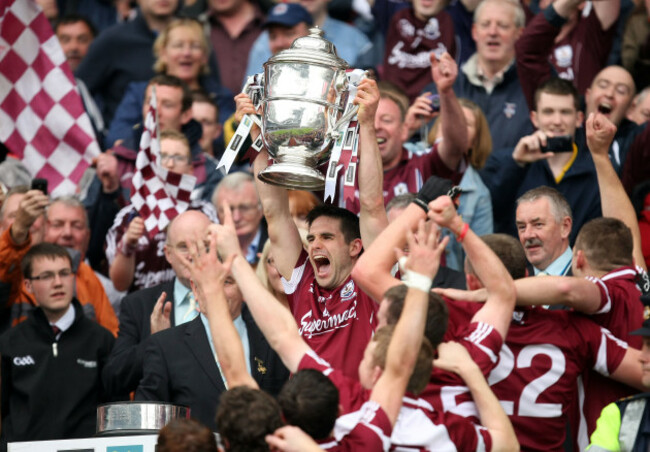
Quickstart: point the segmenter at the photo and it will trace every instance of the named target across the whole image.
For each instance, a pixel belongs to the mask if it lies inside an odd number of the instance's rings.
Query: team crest
[[[512,118],[516,113],[516,103],[506,102],[504,104],[504,109],[503,111],[505,115],[508,119]]]
[[[554,56],[558,66],[564,68],[570,67],[572,63],[573,55],[573,48],[569,45],[562,45],[564,46],[557,47],[554,51]]]
[[[400,182],[394,186],[394,195],[397,196],[402,195],[408,193],[408,188],[406,183],[402,182]]]
[[[350,298],[354,295],[355,286],[353,281],[350,281],[342,288],[340,294],[342,301],[346,300]]]
[[[424,34],[425,38],[430,40],[434,40],[440,37],[439,20],[434,17],[429,19],[424,29]]]

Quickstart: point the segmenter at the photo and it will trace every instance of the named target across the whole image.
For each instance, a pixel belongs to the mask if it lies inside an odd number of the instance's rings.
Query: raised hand
[[[151,334],[155,334],[155,333],[171,327],[171,322],[170,318],[172,306],[171,301],[165,302],[166,296],[166,292],[162,292],[155,305],[150,318],[150,328]]]
[[[608,157],[609,153],[609,148],[613,140],[617,130],[616,126],[605,116],[598,112],[590,114],[586,122],[586,132],[587,144],[589,149],[593,155],[604,156]]]
[[[425,223],[424,219],[419,221],[418,229],[414,234],[411,230],[407,232],[407,241],[409,253],[407,258],[402,250],[396,248],[396,253],[398,258],[403,264],[404,269],[410,271],[433,278],[436,274],[438,270],[441,256],[448,242],[448,236],[439,242],[440,230],[434,225]]]
[[[359,105],[359,109],[357,116],[360,124],[369,125],[374,126],[375,116],[380,96],[376,81],[367,78],[362,80],[358,86],[356,96],[352,104]]]
[[[430,52],[430,57],[432,78],[436,85],[439,93],[444,93],[447,91],[451,90],[458,74],[458,67],[454,59],[446,52],[438,59],[434,52]]]

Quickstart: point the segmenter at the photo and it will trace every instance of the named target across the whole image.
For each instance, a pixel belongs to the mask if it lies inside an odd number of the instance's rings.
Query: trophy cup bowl
[[[264,75],[262,101],[262,139],[274,163],[257,175],[262,181],[292,189],[319,190],[324,188],[325,177],[317,168],[328,161],[332,141],[337,135],[337,130],[345,120],[356,114],[356,108],[342,115],[347,101],[348,84],[345,72],[349,65],[337,55],[334,46],[323,38],[323,30],[313,27],[308,36],[296,39],[291,48],[277,54],[264,64]]]

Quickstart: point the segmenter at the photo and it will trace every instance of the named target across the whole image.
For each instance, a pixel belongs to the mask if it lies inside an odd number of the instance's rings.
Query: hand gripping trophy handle
[[[260,130],[262,125],[258,115],[245,114],[243,117],[228,145],[216,169],[225,167],[225,172],[228,173],[246,139],[250,134],[253,124],[257,124]],[[253,103],[256,111],[260,106],[263,93],[263,73],[253,75],[249,76],[241,92],[248,95]],[[262,145],[261,135],[253,144],[252,146],[258,153]]]
[[[352,103],[352,102],[356,96],[357,88],[361,81],[368,78],[368,72],[363,70],[355,69],[345,74],[348,82],[348,94],[346,108],[343,114],[336,123],[332,126],[330,131],[328,131],[328,136],[335,142],[347,128],[348,125],[358,112],[359,106]]]

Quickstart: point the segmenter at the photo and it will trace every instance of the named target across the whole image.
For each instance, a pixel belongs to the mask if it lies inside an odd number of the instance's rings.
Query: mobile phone
[[[31,187],[32,190],[39,190],[43,192],[43,194],[47,194],[48,186],[48,182],[46,179],[40,178],[36,178],[32,180]]]
[[[437,94],[433,94],[427,97],[431,102],[432,113],[433,112],[439,112],[440,110],[440,96]]]
[[[542,147],[542,150],[548,152],[557,152],[555,153],[564,152],[573,152],[573,137],[569,135],[563,135],[565,136],[551,137],[547,137],[547,145]]]

